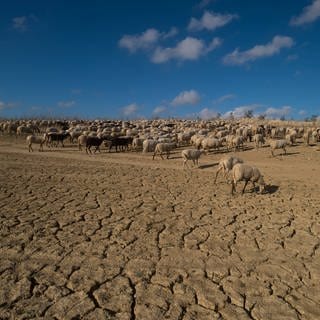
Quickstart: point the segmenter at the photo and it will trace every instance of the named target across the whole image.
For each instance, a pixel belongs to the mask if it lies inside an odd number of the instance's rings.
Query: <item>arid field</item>
[[[0,253],[0,319],[99,319],[147,320],[164,319],[187,320],[225,319],[284,320],[320,320],[320,173],[320,153],[318,145],[307,146],[300,141],[287,149],[287,155],[281,156],[282,151],[276,150],[277,157],[271,157],[269,146],[255,150],[250,142],[246,151],[235,152],[247,163],[257,165],[269,185],[267,194],[253,193],[249,184],[245,195],[241,195],[242,181],[237,185],[237,195],[230,195],[231,186],[219,175],[217,185],[213,183],[218,161],[225,153],[216,151],[200,157],[200,168],[182,169],[181,147],[174,151],[169,160],[152,159],[152,153],[103,151],[90,156],[67,142],[65,148],[44,148],[44,152],[39,152],[37,145],[30,154],[23,138],[0,136]]]

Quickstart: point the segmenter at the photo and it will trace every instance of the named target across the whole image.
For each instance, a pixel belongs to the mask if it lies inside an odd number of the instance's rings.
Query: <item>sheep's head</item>
[[[263,176],[260,176],[259,181],[258,179],[259,189],[259,193],[264,193],[266,190],[266,184],[263,178]]]

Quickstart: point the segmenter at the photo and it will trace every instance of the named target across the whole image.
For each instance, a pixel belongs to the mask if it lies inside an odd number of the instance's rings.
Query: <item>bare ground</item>
[[[320,154],[315,147],[298,146],[290,148],[287,156],[271,158],[268,148],[237,153],[248,163],[256,164],[264,174],[266,182],[270,184],[269,194],[260,195],[249,191],[240,196],[240,184],[236,196],[230,196],[230,186],[219,177],[217,186],[213,184],[216,165],[222,154],[212,153],[202,158],[200,168],[183,170],[179,151],[168,160],[152,160],[152,156],[139,153],[103,153],[90,156],[71,147],[29,153],[24,142],[0,137],[0,319],[174,319],[178,320],[227,319],[313,319],[320,319],[320,225],[319,172]]]

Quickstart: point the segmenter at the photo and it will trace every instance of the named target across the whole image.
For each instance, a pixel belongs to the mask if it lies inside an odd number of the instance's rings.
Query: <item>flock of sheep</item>
[[[274,124],[270,122],[259,124],[253,122],[216,120],[208,121],[182,120],[162,120],[112,121],[69,121],[51,122],[42,120],[40,121],[13,122],[8,121],[0,123],[0,132],[19,135],[27,135],[26,139],[29,151],[33,151],[32,144],[40,144],[40,151],[43,151],[43,146],[51,147],[64,146],[64,140],[69,139],[70,143],[77,141],[79,150],[85,147],[87,153],[92,153],[91,146],[95,147],[94,152],[99,151],[103,144],[110,153],[113,146],[118,151],[130,150],[134,151],[153,152],[153,160],[158,155],[163,159],[163,155],[169,158],[171,152],[178,147],[192,146],[192,148],[182,150],[183,168],[189,168],[188,161],[192,161],[197,166],[200,156],[205,153],[219,151],[223,148],[225,152],[245,150],[251,141],[257,150],[266,143],[270,146],[271,155],[275,157],[275,150],[282,149],[286,154],[286,146],[297,144],[297,139],[301,139],[307,144],[316,144],[320,139],[320,128],[310,124],[302,126]],[[228,156],[220,160],[215,178],[215,184],[219,173],[223,170],[225,177],[231,172],[231,182],[232,186],[231,193],[235,192],[236,186],[239,181],[245,181],[242,193],[244,192],[249,181],[253,184],[254,190],[257,182],[260,192],[265,191],[265,183],[259,169],[244,163],[240,158]]]

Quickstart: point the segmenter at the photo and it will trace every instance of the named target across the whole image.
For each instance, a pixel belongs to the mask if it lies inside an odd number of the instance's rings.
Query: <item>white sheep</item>
[[[274,155],[274,150],[279,149],[283,149],[286,155],[286,147],[288,143],[287,140],[283,139],[279,139],[281,140],[270,140],[269,143],[271,149],[271,153],[273,157]]]
[[[79,136],[78,139],[78,143],[79,151],[82,151],[82,147],[85,147],[86,145],[87,140],[88,136],[83,134]]]
[[[243,160],[237,157],[231,156],[230,156],[222,158],[219,162],[218,167],[215,177],[214,184],[216,184],[217,177],[220,171],[222,170],[224,174],[225,179],[227,175],[237,163],[243,163]]]
[[[253,136],[253,140],[255,144],[256,149],[257,149],[265,143],[265,140],[262,134],[258,133]]]
[[[203,149],[208,150],[212,148],[214,149],[218,149],[219,151],[219,147],[222,147],[222,140],[220,139],[209,137],[207,138],[206,138],[201,141],[201,145]]]
[[[242,194],[243,194],[248,183],[250,180],[253,185],[254,191],[255,189],[255,183],[258,183],[259,187],[259,193],[262,193],[265,189],[265,183],[263,177],[260,172],[259,169],[253,166],[246,164],[238,163],[233,167],[232,172],[232,186],[231,193],[232,195],[235,191],[236,193],[236,188],[237,182],[242,181],[246,181],[242,190]]]
[[[198,161],[201,155],[202,154],[206,154],[206,151],[202,149],[201,150],[195,149],[184,149],[186,150],[182,150],[181,154],[183,159],[183,169],[185,166],[188,167],[187,161],[190,160],[192,160],[194,165],[197,165],[198,167]]]
[[[143,151],[144,153],[149,152],[154,152],[155,148],[158,143],[158,141],[150,139],[147,139],[143,141]]]
[[[32,145],[33,143],[37,144],[41,144],[40,145],[39,151],[43,151],[43,144],[44,144],[46,140],[45,136],[42,136],[28,135],[26,139],[26,141],[28,145],[28,150],[33,152]]]
[[[166,153],[167,159],[169,159],[170,151],[171,151],[177,147],[176,143],[158,143],[155,148],[155,150],[153,156],[153,161],[155,157],[158,153],[160,155],[161,159],[164,159],[162,155],[164,153]]]

